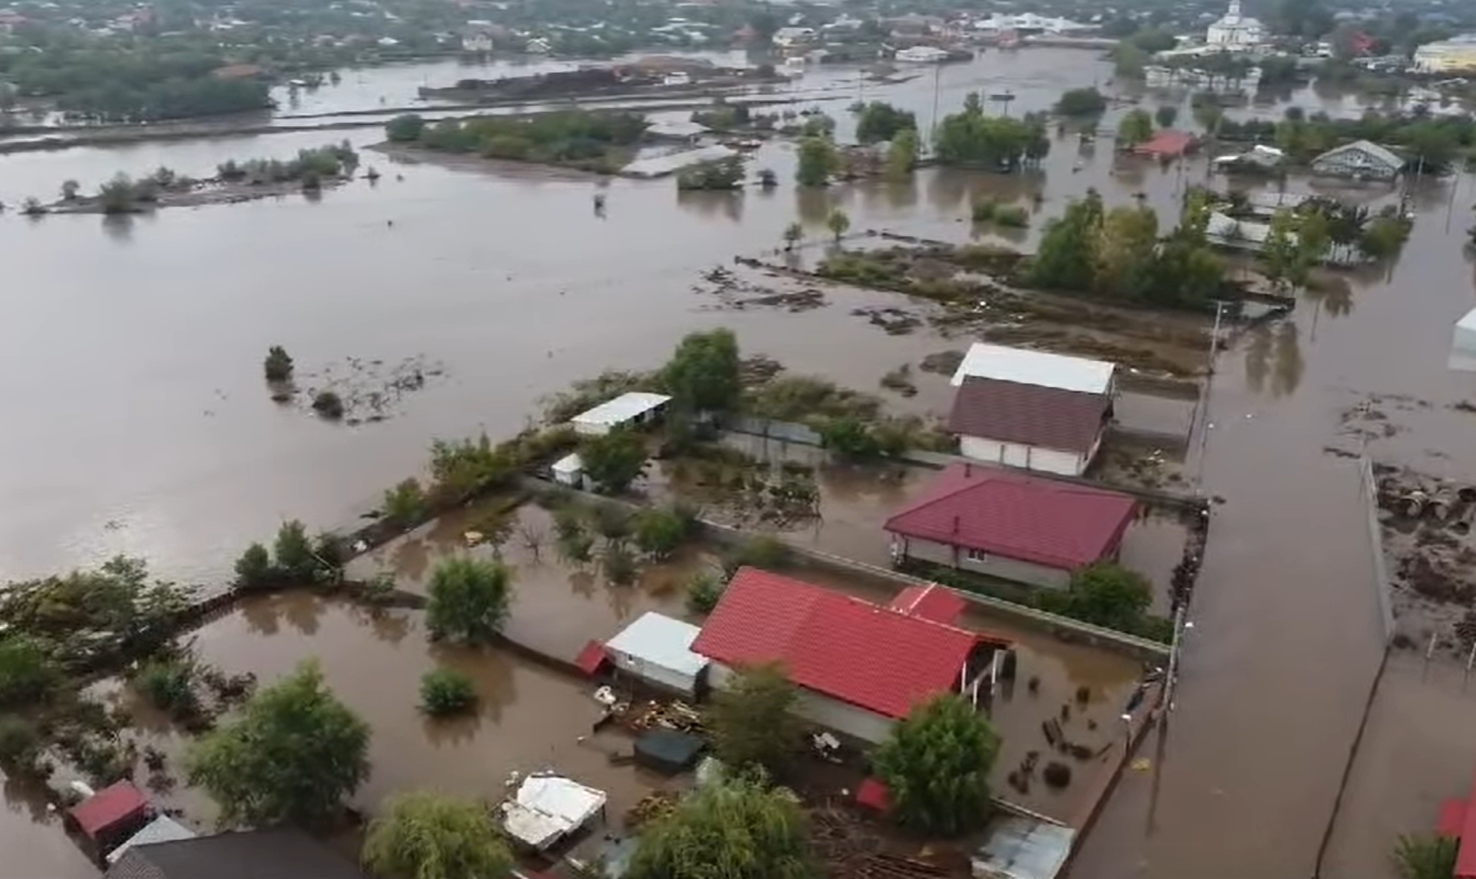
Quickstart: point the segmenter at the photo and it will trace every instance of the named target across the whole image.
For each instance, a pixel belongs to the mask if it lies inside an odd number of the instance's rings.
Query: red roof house
[[[1137,502],[1129,495],[1067,482],[1028,475],[998,467],[955,462],[942,471],[918,498],[892,515],[884,526],[893,536],[893,559],[943,565],[1034,585],[1062,586],[1076,568],[1117,557],[1125,530],[1136,516]]]
[[[938,622],[918,613],[873,604],[851,596],[746,566],[735,575],[690,649],[712,660],[712,684],[722,688],[736,667],[777,662],[802,692],[796,712],[810,721],[866,741],[880,741],[913,706],[943,691],[964,692],[975,699],[997,651],[1009,647],[1008,640]],[[935,612],[944,602],[924,596],[923,605]]]
[[[150,821],[149,804],[143,794],[130,781],[122,780],[98,791],[71,809],[69,815],[83,833],[98,847],[101,856],[144,827]]]
[[[1437,834],[1458,840],[1459,846],[1453,879],[1476,879],[1476,809],[1471,808],[1472,801],[1476,799],[1476,782],[1473,781],[1471,799],[1465,800],[1454,798],[1445,800],[1441,805],[1437,823]]]
[[[1161,129],[1148,140],[1135,146],[1132,151],[1136,154],[1162,159],[1178,158],[1187,153],[1195,144],[1194,136],[1187,132],[1168,129]]]

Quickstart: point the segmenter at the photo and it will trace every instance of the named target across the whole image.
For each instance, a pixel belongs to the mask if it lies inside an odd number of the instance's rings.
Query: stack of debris
[[[624,814],[624,825],[627,831],[631,831],[653,820],[663,817],[673,811],[679,799],[679,795],[673,792],[663,791],[656,791],[644,797]]]
[[[642,703],[626,703],[615,706],[614,715],[624,725],[634,730],[642,731],[654,728],[663,728],[702,735],[705,731],[701,714],[696,708],[680,700],[665,702],[652,700]]]

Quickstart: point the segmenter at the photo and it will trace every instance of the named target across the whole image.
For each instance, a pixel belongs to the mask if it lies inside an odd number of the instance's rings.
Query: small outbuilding
[[[708,660],[690,649],[702,629],[689,623],[655,612],[647,612],[605,643],[605,653],[618,670],[643,682],[691,698],[701,698],[707,691]]]
[[[552,464],[551,468],[554,481],[560,484],[578,489],[583,488],[584,478],[584,464],[579,454],[575,452],[565,456]]]
[[[656,728],[644,732],[636,741],[634,747],[635,762],[639,765],[669,775],[674,775],[692,768],[706,747],[705,741],[699,736],[671,729]]]
[[[1021,815],[1003,815],[990,822],[986,830],[985,842],[971,858],[971,872],[974,879],[1055,879],[1064,868],[1075,840],[1075,830],[1069,827]]]
[[[1393,151],[1367,140],[1359,140],[1330,150],[1314,158],[1310,164],[1314,174],[1361,179],[1391,180],[1399,175],[1405,164],[1405,160]]]
[[[99,854],[105,854],[123,843],[146,826],[152,818],[148,800],[131,781],[122,780],[96,792],[71,809],[69,815],[84,835],[93,843]]]
[[[522,781],[515,796],[502,804],[504,829],[514,838],[533,850],[544,851],[584,828],[603,813],[607,798],[604,792],[553,773],[531,774]]]
[[[603,435],[618,427],[642,425],[658,420],[671,400],[667,395],[643,392],[628,392],[573,417],[571,421],[577,434],[597,436]]]

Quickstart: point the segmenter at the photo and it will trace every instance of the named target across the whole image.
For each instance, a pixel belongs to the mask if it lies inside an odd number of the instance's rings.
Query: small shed
[[[1075,829],[1023,816],[1009,815],[988,825],[985,844],[971,857],[971,871],[974,879],[1054,879],[1061,872],[1070,853],[1075,835]]]
[[[603,813],[608,798],[604,792],[556,774],[532,774],[523,780],[514,798],[502,804],[504,827],[510,835],[534,850],[543,851],[587,826],[596,817]]]
[[[1454,328],[1448,366],[1451,370],[1476,372],[1476,309],[1472,309],[1457,321]]]
[[[576,451],[553,463],[551,468],[554,480],[559,484],[582,489],[584,478],[584,467],[582,459]]]
[[[701,631],[699,627],[656,612],[647,612],[608,641],[604,649],[616,668],[649,684],[692,698],[700,698],[706,692],[708,660],[690,649]]]
[[[671,399],[666,395],[643,392],[628,392],[575,416],[571,421],[577,433],[584,435],[604,435],[616,427],[645,424],[659,419]]]
[[[705,741],[699,736],[670,729],[656,728],[644,732],[634,743],[635,762],[639,765],[671,776],[693,767],[706,746]]]
[[[150,808],[147,800],[131,781],[121,780],[95,793],[70,810],[69,815],[81,831],[95,846],[98,854],[105,854],[142,829],[150,820]]]
[[[114,864],[131,848],[136,846],[192,839],[196,838],[196,834],[188,828],[166,815],[160,815],[107,855],[107,863]]]

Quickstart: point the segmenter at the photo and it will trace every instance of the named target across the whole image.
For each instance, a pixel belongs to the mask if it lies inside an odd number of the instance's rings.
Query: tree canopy
[[[735,335],[730,329],[721,328],[709,331],[690,333],[683,338],[662,371],[662,382],[673,398],[674,408],[692,412],[725,412],[735,408],[741,394],[739,349]]]
[[[1037,163],[1049,153],[1050,143],[1043,119],[1033,114],[1017,119],[1010,117],[993,117],[984,114],[977,93],[973,93],[962,111],[945,117],[939,125],[934,144],[936,155],[942,164],[959,164],[978,165],[991,170],[1013,171],[1025,163]]]
[[[1056,112],[1062,115],[1071,116],[1082,116],[1100,114],[1106,109],[1107,103],[1106,97],[1094,87],[1087,87],[1068,90],[1063,93],[1055,105]]]
[[[811,187],[819,187],[827,185],[831,176],[837,169],[839,162],[834,146],[828,138],[817,136],[806,136],[801,138],[798,148],[798,161],[796,169],[796,181],[800,186]]]
[[[1134,631],[1142,615],[1152,603],[1152,589],[1147,580],[1141,575],[1114,562],[1099,562],[1079,569],[1072,574],[1066,594],[1069,615],[1087,622],[1124,631]]]
[[[714,750],[719,758],[734,767],[759,766],[771,772],[781,771],[793,755],[801,739],[800,725],[792,713],[798,693],[781,668],[775,665],[761,665],[738,670],[726,687],[716,692],[705,718],[713,736]]]
[[[511,600],[511,572],[501,562],[481,560],[467,556],[455,556],[437,563],[430,580],[426,624],[433,637],[468,643],[485,643],[493,638],[506,618]]]
[[[915,114],[909,111],[904,111],[884,102],[874,101],[863,106],[858,113],[856,134],[858,141],[864,144],[891,140],[900,132],[907,129],[916,129],[917,125]]]
[[[255,693],[236,718],[199,739],[188,757],[188,782],[207,791],[221,808],[221,826],[243,825],[259,827],[282,823],[307,824],[329,817],[369,776],[367,751],[371,732],[367,724],[332,695],[315,660],[306,662],[280,681]]]
[[[386,879],[501,879],[511,874],[513,857],[485,805],[479,802],[426,791],[393,794],[386,804],[385,813],[371,822],[361,855],[362,861],[373,873]]]
[[[955,693],[943,693],[911,710],[873,754],[873,765],[887,787],[893,813],[899,824],[917,831],[945,836],[957,836],[981,826],[987,816],[989,800],[988,777],[998,751],[999,739],[988,723],[966,699]]]
[[[1153,136],[1154,128],[1154,118],[1146,109],[1136,108],[1131,110],[1120,120],[1117,135],[1120,146],[1126,148],[1132,147],[1147,141]]]
[[[647,460],[647,452],[644,441],[640,434],[628,427],[617,427],[600,436],[590,437],[579,450],[586,474],[603,492],[616,493],[623,491],[638,477],[644,473]]]
[[[626,875],[630,879],[816,879],[819,875],[809,851],[805,818],[795,798],[786,790],[765,787],[760,781],[741,777],[705,784],[680,801],[674,810],[642,827]]]

